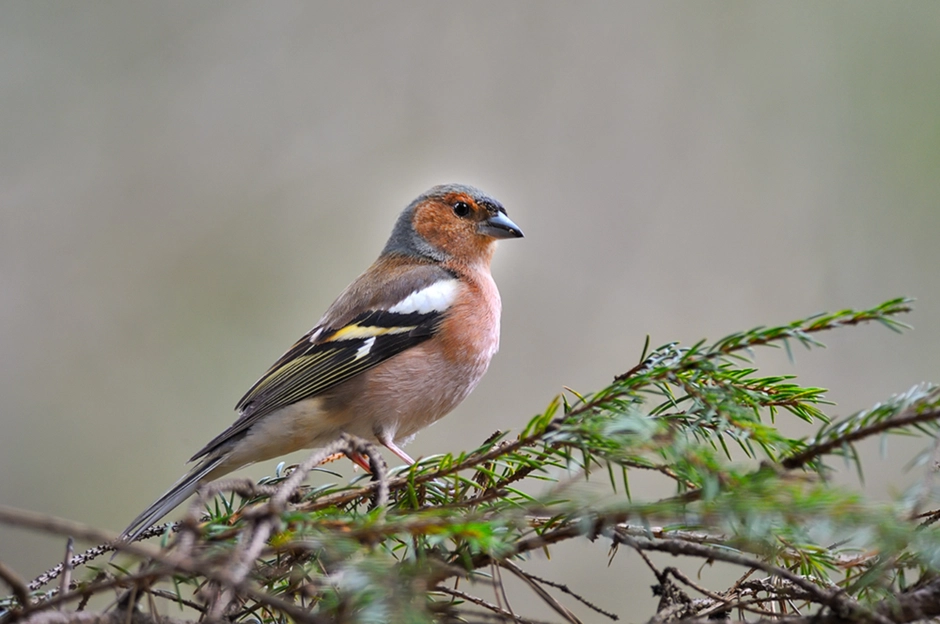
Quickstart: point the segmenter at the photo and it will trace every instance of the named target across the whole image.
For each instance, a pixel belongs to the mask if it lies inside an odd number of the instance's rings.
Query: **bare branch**
[[[29,606],[31,602],[27,587],[19,576],[10,568],[0,560],[0,577],[11,589],[19,602],[24,608]]]
[[[193,574],[200,574],[224,587],[233,586],[239,591],[262,603],[282,611],[304,624],[324,624],[326,620],[278,597],[246,585],[234,583],[226,572],[220,571],[209,562],[202,562],[170,552],[163,551],[141,544],[122,541],[118,535],[70,521],[0,505],[0,522],[60,535],[72,535],[79,539],[101,542],[110,542],[114,548],[141,557],[150,559],[166,566],[170,569]],[[40,608],[45,608],[49,603],[44,603]]]
[[[136,611],[129,613],[118,611],[113,611],[105,613],[80,612],[42,611],[20,621],[21,624],[196,624],[189,620],[153,615]]]
[[[70,536],[69,536],[66,543],[65,553],[62,565],[63,572],[60,580],[59,589],[59,593],[63,594],[67,592],[71,583],[71,573],[72,571],[71,560],[73,556],[74,548],[74,539]]]
[[[548,624],[541,622],[521,617],[496,605],[460,590],[444,587],[436,587],[434,591],[440,592],[468,602],[488,610],[502,618],[521,624]]]
[[[272,533],[280,523],[280,513],[287,501],[294,493],[313,468],[319,465],[327,458],[339,452],[355,452],[360,444],[354,444],[351,437],[344,434],[341,438],[313,453],[300,465],[289,476],[277,489],[263,508],[251,511],[253,526],[241,534],[240,547],[233,553],[227,566],[229,570],[224,589],[219,593],[209,609],[208,616],[212,619],[221,619],[235,595],[235,588],[242,583]]]
[[[98,545],[88,549],[82,553],[73,557],[69,560],[69,564],[73,569],[82,565],[104,554],[113,550],[110,546],[104,545]],[[63,572],[65,565],[60,563],[29,582],[27,586],[30,591],[35,591],[60,576]],[[163,526],[161,532],[167,527]]]
[[[590,609],[614,621],[618,621],[619,617],[615,614],[605,610],[592,603],[582,596],[570,589],[567,585],[542,578],[527,571],[525,573],[528,578],[539,583],[552,587],[569,595]]]
[[[571,624],[582,624],[581,620],[576,617],[572,612],[563,605],[530,577],[527,573],[510,561],[501,561],[500,566],[512,572],[525,583],[549,606]]]

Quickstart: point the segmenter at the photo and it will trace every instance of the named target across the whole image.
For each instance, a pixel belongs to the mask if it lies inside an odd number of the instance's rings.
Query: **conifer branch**
[[[923,384],[845,419],[832,420],[826,411],[825,389],[798,384],[793,376],[761,374],[748,359],[755,348],[818,347],[820,333],[875,321],[897,332],[907,327],[895,317],[912,309],[908,299],[895,299],[870,309],[819,315],[772,328],[758,328],[686,347],[673,343],[643,353],[639,362],[596,393],[561,393],[513,439],[500,431],[466,454],[437,456],[389,473],[372,447],[349,437],[315,453],[293,471],[280,470],[257,485],[231,480],[204,488],[184,522],[151,528],[140,539],[164,538],[164,548],[115,541],[112,534],[61,520],[0,507],[0,522],[100,543],[28,583],[0,563],[0,576],[14,593],[0,601],[1,624],[86,624],[89,613],[54,611],[119,588],[127,592],[100,620],[152,624],[166,620],[136,612],[137,604],[168,601],[188,610],[189,621],[254,618],[265,624],[349,622],[374,611],[398,621],[449,622],[474,610],[474,618],[535,622],[509,608],[500,592],[494,604],[472,591],[499,582],[500,571],[520,578],[564,622],[578,622],[577,608],[617,617],[556,581],[531,575],[522,565],[527,555],[569,540],[602,540],[640,552],[664,596],[658,613],[645,615],[650,622],[699,621],[733,612],[752,621],[899,624],[940,613],[940,529],[919,508],[937,500],[926,479],[915,496],[888,503],[876,502],[826,481],[826,458],[839,455],[861,464],[854,446],[859,440],[891,433],[934,437],[940,425],[940,387]],[[354,452],[371,457],[373,481],[302,486],[308,472],[329,453]],[[655,568],[648,551],[739,566],[744,576],[730,588],[710,588],[677,567]],[[671,489],[654,498],[635,497],[630,477],[651,473]],[[142,564],[133,572],[110,566],[93,569],[97,557],[114,550]],[[813,436],[790,437],[777,426],[784,416],[815,427]],[[41,590],[71,565],[75,576],[59,589]],[[443,586],[452,578],[467,586],[461,590]]]

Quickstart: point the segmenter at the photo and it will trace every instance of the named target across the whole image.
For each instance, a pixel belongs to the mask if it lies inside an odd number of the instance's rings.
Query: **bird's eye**
[[[459,217],[465,217],[469,215],[471,208],[469,204],[464,202],[456,202],[453,206],[454,213]]]

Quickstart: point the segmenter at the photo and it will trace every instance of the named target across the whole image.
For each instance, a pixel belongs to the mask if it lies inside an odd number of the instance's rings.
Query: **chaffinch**
[[[499,345],[500,295],[489,271],[496,240],[524,236],[499,202],[473,187],[453,184],[436,186],[417,198],[400,215],[378,260],[342,292],[311,331],[301,338],[255,383],[237,405],[238,419],[189,459],[198,463],[160,498],[138,516],[124,532],[125,539],[133,539],[180,504],[201,485],[244,466],[298,450],[325,446],[344,432],[379,442],[409,465],[415,462],[400,448],[419,431],[452,411],[476,387]],[[368,470],[368,460],[354,455],[351,459]]]

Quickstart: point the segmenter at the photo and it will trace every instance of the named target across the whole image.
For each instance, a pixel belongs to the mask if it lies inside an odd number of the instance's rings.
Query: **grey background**
[[[887,3],[286,3],[6,2],[0,8],[0,502],[118,530],[182,472],[185,458],[233,420],[232,406],[259,374],[317,319],[339,291],[375,258],[400,208],[433,183],[472,183],[501,199],[528,237],[501,244],[494,267],[504,304],[502,349],[478,390],[453,414],[418,437],[408,451],[417,456],[472,448],[498,427],[516,432],[565,385],[583,391],[599,388],[635,362],[647,333],[654,344],[703,338],[837,308],[867,306],[896,295],[916,295],[915,331],[899,337],[877,327],[826,335],[830,348],[788,360],[777,352],[759,355],[767,373],[796,373],[807,384],[829,386],[837,415],[846,415],[924,379],[940,381],[940,305],[937,238],[940,216],[940,6],[933,2]],[[564,546],[527,564],[635,621],[651,614],[650,577],[634,555],[622,551],[607,569],[607,544]],[[29,577],[61,558],[62,541],[0,527],[0,558]],[[892,496],[918,476],[900,469],[923,442],[891,441],[883,458],[873,443],[867,488],[875,498]],[[513,604],[527,615],[551,617],[523,590]],[[275,461],[245,473],[271,474]],[[636,481],[638,495],[660,493]]]

